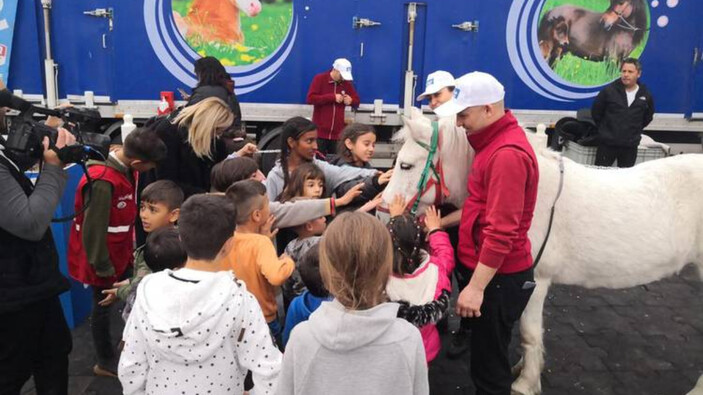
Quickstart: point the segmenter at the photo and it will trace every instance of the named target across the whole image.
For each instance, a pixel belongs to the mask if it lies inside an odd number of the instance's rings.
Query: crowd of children
[[[337,155],[328,162],[317,158],[317,125],[297,116],[283,124],[281,159],[266,177],[253,158],[236,155],[213,165],[209,177],[209,193],[188,192],[186,197],[179,183],[163,179],[150,183],[136,199],[136,173],[156,167],[166,155],[166,147],[155,130],[146,127],[134,130],[106,162],[89,164],[91,181],[83,179],[76,194],[77,211],[90,199],[89,209],[77,216],[72,232],[69,259],[72,277],[94,288],[91,324],[97,360],[95,374],[119,377],[125,393],[206,393],[323,394],[339,393],[428,394],[428,365],[440,350],[436,324],[448,310],[455,254],[447,236],[440,228],[440,214],[433,208],[428,209],[422,222],[405,213],[405,201],[399,197],[390,208],[392,218],[387,227],[371,215],[392,172],[382,173],[370,167],[376,136],[372,127],[352,123],[344,130]],[[117,300],[124,302],[125,328],[120,345],[109,336],[109,312]],[[144,245],[133,249],[136,214],[148,236]]]

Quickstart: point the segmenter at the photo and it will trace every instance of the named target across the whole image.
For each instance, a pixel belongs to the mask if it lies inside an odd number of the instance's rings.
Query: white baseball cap
[[[449,101],[441,105],[434,110],[435,114],[441,117],[455,115],[469,107],[486,105],[495,103],[504,99],[505,93],[504,87],[496,78],[489,74],[482,72],[473,72],[464,75],[457,79],[454,84],[455,88],[453,94],[453,98]]]
[[[351,74],[352,67],[351,62],[344,58],[339,58],[334,61],[333,65],[333,69],[338,70],[341,74],[342,78],[349,81],[353,80],[352,73]]]
[[[432,73],[428,75],[426,81],[425,90],[422,94],[417,97],[417,101],[422,101],[427,97],[435,93],[439,92],[442,88],[454,86],[454,78],[451,73],[444,71],[440,70]]]

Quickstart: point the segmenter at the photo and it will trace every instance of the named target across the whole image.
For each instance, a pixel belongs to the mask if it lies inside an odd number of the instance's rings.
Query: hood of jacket
[[[230,334],[241,309],[246,308],[245,289],[243,283],[235,281],[232,271],[214,273],[185,269],[174,271],[168,270],[146,276],[139,284],[137,302],[143,315],[145,334],[150,349],[162,358],[180,363],[193,363],[206,360],[216,352],[225,341],[230,341]]]
[[[398,319],[397,316],[399,305],[395,303],[384,303],[367,310],[348,310],[337,301],[333,300],[329,302],[323,302],[319,308],[309,317],[309,324],[313,335],[322,346],[329,349],[341,351],[350,351],[372,343],[377,344],[396,342],[400,339],[383,339],[382,337]]]

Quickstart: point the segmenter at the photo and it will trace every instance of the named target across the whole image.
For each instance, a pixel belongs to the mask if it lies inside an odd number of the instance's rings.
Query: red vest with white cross
[[[99,180],[109,182],[112,186],[112,196],[106,242],[108,247],[110,259],[116,274],[110,277],[98,277],[92,264],[88,262],[82,240],[83,213],[77,215],[72,225],[69,242],[68,260],[69,272],[71,277],[84,284],[101,287],[111,287],[113,283],[117,282],[124,272],[132,263],[134,240],[134,223],[138,212],[135,187],[122,173],[110,167],[100,164],[88,167],[88,173],[93,180]],[[84,205],[83,191],[87,184],[87,180],[84,175],[78,186],[75,197],[75,209],[78,213]]]

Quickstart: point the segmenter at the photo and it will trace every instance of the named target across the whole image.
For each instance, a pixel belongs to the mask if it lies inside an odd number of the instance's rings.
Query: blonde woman
[[[169,122],[161,122],[156,125],[156,131],[167,147],[168,151],[167,158],[159,164],[156,170],[156,179],[167,179],[176,182],[182,189],[186,198],[194,194],[210,191],[210,172],[213,166],[226,158],[227,154],[224,142],[219,138],[226,129],[231,126],[235,118],[228,104],[216,97],[209,97],[193,105],[184,108]]]

